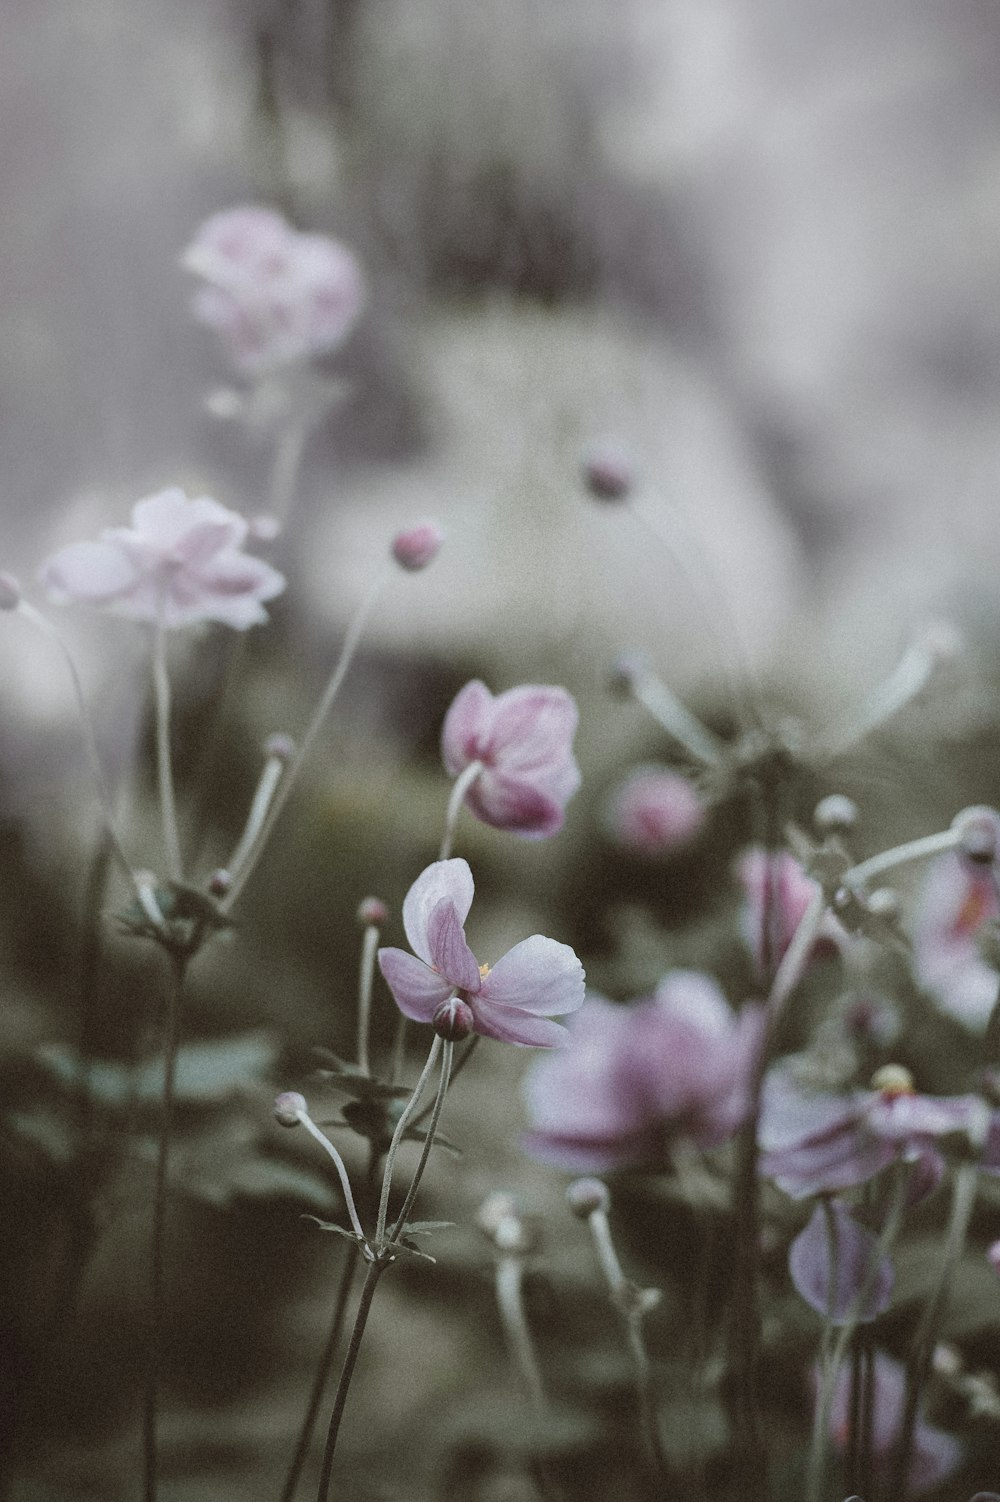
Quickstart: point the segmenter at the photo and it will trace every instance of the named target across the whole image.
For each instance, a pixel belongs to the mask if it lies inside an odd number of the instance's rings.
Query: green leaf
[[[425,1235],[432,1234],[438,1230],[453,1227],[456,1223],[448,1221],[418,1221],[416,1222],[406,1222],[402,1228],[402,1233],[408,1235]]]

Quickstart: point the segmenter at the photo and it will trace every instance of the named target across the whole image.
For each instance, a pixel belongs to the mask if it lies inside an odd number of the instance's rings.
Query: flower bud
[[[627,698],[633,691],[638,680],[646,675],[649,667],[643,654],[633,651],[627,651],[618,655],[612,664],[608,676],[608,687],[613,693]]]
[[[1000,841],[1000,814],[989,806],[971,806],[961,811],[952,822],[952,828],[960,837],[959,852],[974,863],[988,865],[996,858]]]
[[[439,551],[444,540],[444,533],[435,521],[426,521],[414,525],[398,533],[393,540],[391,549],[393,558],[406,571],[419,571],[431,563]]]
[[[360,902],[356,911],[357,922],[363,926],[373,926],[380,927],[387,922],[389,914],[387,905],[380,899],[374,896],[367,896]]]
[[[857,806],[850,798],[840,794],[831,794],[820,800],[813,813],[813,823],[818,832],[825,834],[837,834],[849,832],[856,824],[858,816]]]
[[[987,1250],[987,1259],[995,1272],[1000,1276],[1000,1239],[992,1243]]]
[[[297,1092],[289,1091],[278,1095],[274,1102],[273,1113],[276,1120],[283,1126],[291,1128],[299,1124],[300,1114],[307,1111],[307,1103],[303,1095]]]
[[[610,1204],[610,1196],[606,1186],[601,1180],[593,1177],[585,1177],[576,1180],[567,1187],[566,1194],[567,1202],[573,1213],[581,1219],[586,1219],[593,1213],[597,1211],[607,1212]]]
[[[264,755],[269,759],[274,759],[289,762],[295,753],[295,741],[285,732],[276,732],[267,737],[263,746]]]
[[[635,482],[634,467],[631,457],[621,445],[609,440],[595,445],[585,453],[582,463],[582,473],[585,486],[593,498],[604,501],[620,501],[626,499],[632,490]]]
[[[6,572],[0,572],[0,610],[12,611],[16,610],[21,601],[22,593],[20,584],[14,575]]]
[[[218,868],[211,875],[208,881],[208,891],[212,896],[221,898],[227,895],[232,885],[232,875],[226,868]]]
[[[897,918],[902,910],[898,893],[891,888],[883,887],[872,891],[866,898],[866,905],[869,912],[873,917],[890,920]]]
[[[915,1086],[912,1074],[903,1066],[896,1064],[887,1064],[876,1070],[871,1081],[872,1088],[890,1098],[905,1095],[915,1094]]]
[[[432,1024],[435,1032],[446,1041],[452,1042],[461,1041],[471,1035],[474,1030],[474,1015],[471,1007],[457,996],[442,1002],[433,1015]]]

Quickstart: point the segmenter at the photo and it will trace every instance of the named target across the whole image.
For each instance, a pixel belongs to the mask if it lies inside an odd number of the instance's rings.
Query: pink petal
[[[480,776],[466,795],[466,804],[476,816],[488,825],[530,838],[546,837],[556,833],[565,822],[562,804],[531,783],[486,770]]]
[[[442,729],[442,755],[446,770],[454,777],[473,761],[479,758],[479,746],[485,744],[492,718],[493,695],[480,680],[473,680],[462,689],[452,703],[446,715]]]
[[[430,1022],[436,1010],[448,997],[454,989],[450,983],[417,958],[397,948],[382,948],[377,955],[379,966],[398,1006],[405,1016],[415,1021]]]
[[[166,552],[178,551],[178,556],[189,559],[185,550],[189,536],[205,526],[225,528],[227,533],[226,546],[239,547],[247,536],[247,524],[244,518],[209,497],[188,498],[180,487],[170,487],[165,490],[139,500],[132,509],[132,525],[144,542]],[[198,545],[196,540],[192,556],[198,556]]]
[[[136,584],[138,575],[136,567],[121,547],[109,542],[79,542],[60,550],[47,560],[40,571],[40,581],[58,603],[85,602],[99,604],[118,599]]]
[[[491,754],[523,767],[533,767],[564,758],[578,723],[578,710],[574,699],[565,689],[557,686],[523,685],[498,695],[493,708],[493,722],[489,747]]]
[[[448,898],[456,910],[460,923],[464,924],[473,901],[474,885],[471,871],[466,860],[452,859],[433,863],[427,867],[411,886],[404,900],[402,912],[405,933],[414,952],[430,966],[433,962],[428,936],[428,923],[433,910],[442,899]]]
[[[568,1039],[568,1032],[566,1028],[545,1018],[536,1017],[520,1011],[484,1003],[481,995],[474,999],[475,1031],[481,1035],[520,1046],[551,1047],[561,1047]]]
[[[511,1008],[542,1016],[563,1015],[577,1011],[584,1000],[584,972],[581,962],[569,946],[538,934],[518,943],[489,971],[480,988],[480,1000],[494,1007]]]
[[[433,967],[449,980],[450,984],[466,992],[475,993],[480,990],[481,978],[478,964],[466,942],[461,920],[452,901],[448,898],[442,898],[431,912],[427,924],[427,939]]]
[[[844,1205],[836,1201],[831,1206],[832,1231],[823,1207],[817,1205],[808,1224],[792,1243],[789,1253],[789,1271],[796,1290],[815,1311],[825,1318],[829,1312],[833,1325],[845,1324],[850,1309],[865,1287],[870,1288],[857,1319],[862,1323],[871,1322],[889,1306],[894,1282],[894,1269],[888,1257],[883,1255],[875,1268],[876,1237],[854,1219]],[[831,1263],[831,1238],[835,1246],[834,1257]],[[837,1283],[833,1287],[834,1269]]]

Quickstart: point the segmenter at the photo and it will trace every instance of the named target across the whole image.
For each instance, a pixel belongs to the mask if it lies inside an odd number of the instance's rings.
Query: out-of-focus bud
[[[964,809],[953,819],[951,828],[960,836],[959,852],[974,863],[988,865],[996,858],[1000,841],[1000,813],[987,806],[979,805]]]
[[[938,1375],[946,1379],[953,1379],[961,1373],[964,1365],[961,1353],[954,1345],[941,1342],[934,1347],[931,1360],[932,1370]]]
[[[632,692],[637,681],[648,672],[648,664],[643,654],[633,651],[627,651],[618,655],[612,664],[608,676],[608,687],[613,693],[627,698]]]
[[[582,1219],[586,1219],[596,1211],[606,1212],[610,1204],[610,1196],[606,1185],[599,1179],[592,1177],[585,1177],[576,1180],[567,1187],[566,1194],[567,1203],[574,1214]]]
[[[260,514],[250,519],[248,525],[249,536],[253,540],[259,542],[273,542],[281,533],[281,524],[278,518],[269,514]]]
[[[855,827],[858,817],[858,810],[854,801],[842,794],[830,794],[822,799],[816,806],[813,815],[813,822],[817,831],[822,834],[839,834],[848,832]]]
[[[441,1004],[434,1013],[432,1023],[435,1032],[443,1039],[450,1042],[461,1041],[470,1036],[474,1030],[474,1016],[471,1006],[457,997],[452,997]]]
[[[283,732],[277,732],[268,736],[263,745],[263,752],[266,758],[289,762],[295,753],[295,743],[291,736]]]
[[[374,896],[367,896],[359,903],[356,914],[357,922],[363,926],[373,926],[380,927],[384,925],[388,919],[389,914],[387,905],[380,899]]]
[[[913,1077],[909,1070],[899,1064],[887,1064],[878,1069],[874,1074],[871,1081],[872,1088],[889,1097],[915,1094],[915,1085]]]
[[[212,896],[220,898],[227,895],[232,885],[232,875],[226,868],[219,868],[210,875],[208,882],[208,891]]]
[[[16,610],[22,599],[22,592],[20,584],[15,576],[6,572],[0,572],[0,610],[12,611]]]
[[[582,474],[585,486],[593,498],[603,501],[620,501],[626,499],[635,485],[635,469],[633,459],[624,446],[612,440],[605,440],[591,446],[585,453],[582,460]]]
[[[414,525],[398,533],[393,540],[391,549],[393,558],[403,568],[409,571],[420,571],[434,560],[444,541],[444,532],[435,521],[426,521]]]
[[[299,1124],[301,1113],[307,1112],[307,1103],[303,1095],[297,1092],[288,1091],[278,1095],[274,1102],[273,1111],[274,1117],[282,1126],[291,1128]]]
[[[866,897],[866,905],[870,914],[874,917],[889,920],[898,919],[901,909],[900,898],[896,891],[886,886],[873,891]]]
[[[603,823],[610,837],[620,846],[647,856],[665,855],[690,844],[704,824],[706,811],[702,798],[686,778],[666,767],[643,765],[633,770],[612,793],[604,808]]]

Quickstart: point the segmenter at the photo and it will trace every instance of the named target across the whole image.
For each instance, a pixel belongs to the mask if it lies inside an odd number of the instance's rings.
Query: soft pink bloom
[[[533,1155],[575,1171],[604,1171],[639,1162],[663,1163],[673,1142],[683,1139],[705,1149],[731,1136],[744,1121],[749,1105],[749,1086],[763,1032],[763,1010],[751,1005],[734,1014],[713,979],[698,972],[678,970],[666,974],[653,997],[630,1005],[616,1005],[592,995],[570,1025],[570,1046],[530,1069],[524,1085],[532,1126],[524,1144]]]
[[[905,1393],[905,1370],[901,1364],[882,1352],[875,1352],[873,1366],[873,1406],[872,1452],[876,1470],[884,1476],[891,1464],[903,1416]],[[908,1476],[908,1493],[918,1494],[935,1487],[956,1469],[962,1458],[962,1446],[957,1439],[918,1416],[913,1437],[913,1449]],[[851,1366],[849,1362],[841,1367],[835,1386],[830,1418],[830,1436],[835,1449],[846,1454],[849,1437],[851,1386]]]
[[[745,940],[762,972],[768,959],[775,963],[784,955],[812,899],[820,890],[819,883],[805,872],[798,860],[788,852],[768,852],[758,847],[745,851],[738,864],[737,873],[744,889],[745,899],[741,917],[741,926]],[[839,945],[845,937],[843,928],[831,915],[826,914],[820,927],[817,950]]]
[[[612,838],[621,846],[649,856],[665,854],[689,844],[705,823],[705,805],[698,793],[685,777],[665,767],[646,765],[634,769],[612,793],[605,810],[605,825]]]
[[[584,975],[580,961],[569,946],[537,934],[517,944],[492,967],[480,965],[466,943],[464,925],[475,893],[471,869],[462,858],[435,862],[418,877],[403,900],[403,926],[414,953],[387,947],[378,952],[378,964],[402,1013],[412,1020],[432,1023],[440,1011],[443,1025],[449,1023],[449,1004],[455,995],[471,1009],[473,1030],[480,1035],[526,1046],[554,1047],[566,1041],[566,1028],[548,1019],[577,1011],[584,998]]]
[[[453,777],[477,760],[484,768],[467,792],[465,802],[474,815],[491,826],[536,838],[552,835],[563,826],[565,804],[580,785],[580,773],[571,748],[579,716],[572,696],[562,687],[525,685],[494,696],[481,681],[473,680],[460,691],[447,712],[442,731],[442,753],[446,769]]]
[[[399,532],[392,541],[392,554],[396,562],[407,571],[419,571],[428,565],[437,555],[444,541],[444,532],[438,524],[432,520],[415,524]]]
[[[236,367],[249,376],[332,352],[343,343],[361,315],[365,300],[364,278],[356,258],[345,246],[328,236],[297,232],[277,211],[249,205],[215,214],[202,225],[182,257],[182,265],[206,283],[196,295],[194,309],[199,320],[219,332]]]
[[[284,577],[269,565],[241,551],[249,530],[245,519],[207,496],[191,500],[179,488],[171,488],[137,502],[132,511],[132,527],[106,528],[98,541],[72,544],[55,553],[42,567],[40,579],[56,603],[88,603],[134,619],[160,622],[171,628],[213,620],[241,630],[268,619],[261,602],[277,596],[285,587]]]
[[[845,1324],[856,1300],[867,1285],[869,1290],[857,1317],[861,1324],[872,1321],[889,1306],[894,1282],[894,1270],[890,1259],[883,1255],[874,1269],[876,1238],[871,1231],[857,1222],[842,1202],[833,1200],[828,1212],[818,1203],[807,1225],[792,1243],[789,1252],[789,1269],[792,1282],[800,1295],[816,1312],[836,1325]],[[834,1244],[834,1255],[831,1259],[831,1238]]]
[[[986,921],[1000,917],[1000,907],[993,872],[952,852],[940,857],[929,865],[914,923],[913,936],[913,962],[916,979],[942,1009],[968,1026],[981,1031],[986,1026],[1000,991],[1000,976],[983,960],[977,947],[977,935]]]

